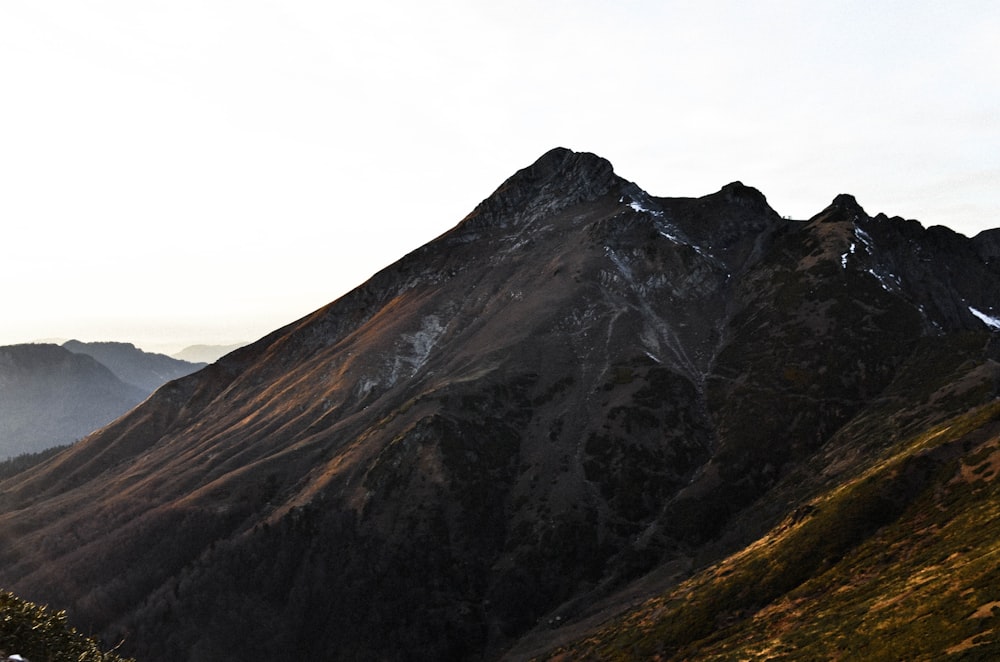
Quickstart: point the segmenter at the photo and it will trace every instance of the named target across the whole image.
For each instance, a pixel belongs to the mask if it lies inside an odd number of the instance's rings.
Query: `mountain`
[[[73,353],[63,347],[47,344],[23,344],[10,346],[0,346],[0,458],[35,452],[54,446],[71,443],[113,420],[143,400],[149,393],[120,380],[106,367],[89,356]]]
[[[204,367],[205,363],[195,363],[156,353],[149,353],[139,349],[130,343],[116,342],[90,342],[86,343],[75,340],[69,340],[62,345],[73,353],[89,355],[107,367],[123,381],[138,387],[147,393],[151,393],[168,381],[187,375]]]
[[[191,345],[172,355],[174,358],[189,362],[200,363],[212,363],[227,354],[247,344],[243,342],[229,345]]]
[[[47,461],[0,481],[0,584],[33,601],[61,605],[79,629],[122,643],[121,652],[145,661],[267,658],[329,660],[651,659],[758,656],[823,643],[933,648],[914,657],[996,654],[996,482],[1000,428],[1000,230],[969,237],[895,217],[871,216],[848,194],[805,222],[781,219],[758,190],[735,182],[704,198],[655,198],[621,177],[599,156],[556,148],[506,181],[453,229],[395,263],[335,302],[162,388],[127,415]],[[931,614],[919,602],[931,587],[949,601],[949,609]]]

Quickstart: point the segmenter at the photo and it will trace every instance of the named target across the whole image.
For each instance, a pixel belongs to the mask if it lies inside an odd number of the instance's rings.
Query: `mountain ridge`
[[[511,177],[452,229],[382,270],[351,293],[188,376],[169,383],[130,414],[38,467],[0,483],[0,532],[14,541],[0,552],[0,581],[35,601],[67,600],[72,614],[140,659],[226,660],[263,652],[326,659],[517,659],[517,643],[531,632],[544,649],[548,630],[586,617],[591,605],[612,604],[644,581],[661,589],[752,542],[825,488],[813,464],[829,454],[843,477],[862,470],[867,453],[884,446],[881,411],[919,428],[993,400],[999,372],[993,328],[969,308],[993,319],[1000,305],[1000,269],[989,258],[991,236],[977,241],[882,216],[870,218],[852,197],[841,195],[809,221],[782,220],[759,191],[735,182],[703,198],[656,198],[616,175],[606,159],[558,148]],[[149,545],[168,535],[175,545]]]

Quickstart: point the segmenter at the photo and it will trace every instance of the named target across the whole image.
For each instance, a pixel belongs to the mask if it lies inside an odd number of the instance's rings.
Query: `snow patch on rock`
[[[1000,318],[989,315],[971,306],[967,306],[969,311],[987,326],[994,330],[1000,330]]]
[[[882,288],[887,292],[892,292],[898,290],[901,285],[901,281],[898,276],[891,273],[885,274],[881,274],[873,268],[869,268],[867,272],[878,280]]]
[[[864,244],[867,253],[871,253],[871,249],[874,247],[874,242],[869,234],[859,227],[855,226],[854,232],[856,237]]]
[[[847,267],[848,255],[854,255],[856,251],[857,242],[852,242],[849,248],[848,252],[843,253],[841,256],[841,262],[842,268],[846,269]]]

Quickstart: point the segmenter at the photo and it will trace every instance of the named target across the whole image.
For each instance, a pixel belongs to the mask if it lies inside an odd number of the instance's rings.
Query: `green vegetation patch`
[[[17,654],[33,662],[128,662],[114,652],[102,651],[97,642],[83,635],[68,625],[65,611],[53,611],[47,607],[28,602],[7,591],[0,591],[0,652],[12,655]]]

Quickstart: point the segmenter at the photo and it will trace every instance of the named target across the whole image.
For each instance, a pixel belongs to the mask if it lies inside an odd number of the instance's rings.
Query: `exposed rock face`
[[[29,599],[54,601],[143,660],[236,660],[255,654],[313,659],[493,659],[541,624],[573,622],[646,577],[671,577],[739,546],[798,506],[801,495],[822,481],[786,482],[828,449],[830,440],[893,392],[910,394],[930,347],[963,336],[968,400],[990,398],[998,367],[987,351],[994,333],[986,320],[1000,316],[1000,272],[989,237],[974,240],[900,219],[872,218],[848,195],[807,222],[783,220],[758,191],[737,182],[703,198],[658,198],[621,179],[601,157],[556,149],[508,180],[453,230],[409,255],[332,304],[161,389],[140,408],[41,467],[0,483],[0,537],[17,541],[0,549],[0,581]],[[858,461],[845,450],[838,468]]]

